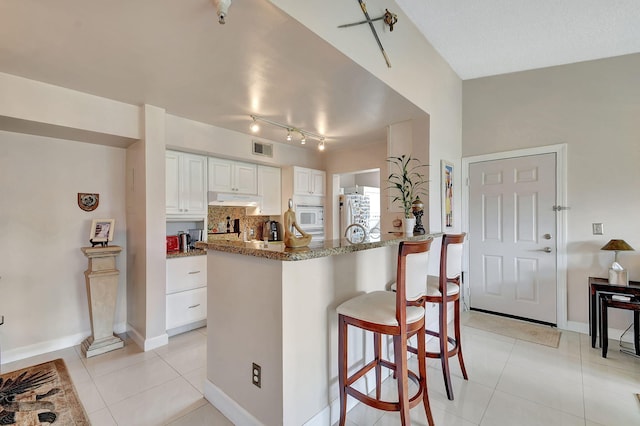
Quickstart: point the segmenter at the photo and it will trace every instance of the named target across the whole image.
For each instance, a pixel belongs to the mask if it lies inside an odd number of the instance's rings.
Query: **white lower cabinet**
[[[206,319],[207,315],[207,288],[200,288],[198,289],[190,290],[167,295],[166,300],[166,314],[167,330],[183,326]]]
[[[207,314],[207,256],[190,256],[167,259],[166,276],[166,330],[182,328],[176,332],[188,331],[190,325],[198,326],[202,320],[206,320]]]

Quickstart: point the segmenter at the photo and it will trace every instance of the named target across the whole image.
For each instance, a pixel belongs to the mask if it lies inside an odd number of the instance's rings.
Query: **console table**
[[[589,325],[590,323],[589,331],[591,336],[592,348],[595,348],[596,342],[598,336],[599,322],[598,314],[600,311],[600,304],[599,293],[625,294],[626,295],[640,296],[640,282],[636,281],[629,281],[629,285],[609,284],[608,279],[605,278],[589,277],[590,294]]]

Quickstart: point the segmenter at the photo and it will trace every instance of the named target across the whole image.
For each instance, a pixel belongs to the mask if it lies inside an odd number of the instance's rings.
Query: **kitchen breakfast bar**
[[[387,234],[376,240],[353,244],[345,240],[326,241],[298,249],[287,248],[281,243],[269,243],[266,248],[262,242],[221,242],[198,243],[199,247],[207,249],[208,274],[207,379],[205,383],[205,397],[233,422],[240,425],[329,425],[336,421],[339,410],[337,376],[337,306],[344,301],[361,293],[385,289],[395,280],[398,243],[405,239],[415,240],[441,236],[434,234],[405,238],[401,234]],[[350,365],[360,365],[370,354],[372,342],[361,334],[349,333]],[[260,367],[259,387],[253,383],[254,363]]]

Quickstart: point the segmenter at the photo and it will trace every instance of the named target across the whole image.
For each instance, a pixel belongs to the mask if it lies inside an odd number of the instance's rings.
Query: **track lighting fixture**
[[[250,130],[254,133],[256,133],[259,131],[260,127],[255,118],[255,116],[253,120],[253,121],[250,126]]]
[[[255,115],[250,115],[253,121],[250,126],[250,130],[255,133],[259,130],[259,126],[258,122],[263,122],[287,130],[286,141],[290,143],[293,139],[293,133],[296,133],[300,135],[300,144],[305,145],[308,138],[318,140],[318,149],[323,152],[325,148],[325,136],[289,125],[277,122]]]

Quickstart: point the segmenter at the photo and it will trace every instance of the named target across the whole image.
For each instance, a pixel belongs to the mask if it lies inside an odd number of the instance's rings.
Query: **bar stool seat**
[[[396,298],[395,294],[385,291],[377,291],[358,296],[347,301],[339,306],[339,313],[352,318],[372,323],[391,326],[398,326],[395,305]],[[406,320],[409,324],[418,322],[425,313],[424,307],[412,306],[408,306],[406,310]]]
[[[340,416],[339,425],[344,426],[346,421],[347,396],[351,396],[362,403],[377,409],[400,412],[401,425],[410,425],[409,409],[423,402],[429,425],[434,425],[429,403],[427,389],[425,339],[425,311],[424,304],[427,270],[422,266],[428,264],[421,259],[427,257],[431,240],[401,242],[398,249],[397,272],[397,292],[377,291],[360,295],[346,301],[337,307],[338,319],[338,380],[340,395]],[[373,359],[349,375],[348,354],[348,326],[373,333]],[[397,401],[383,400],[381,395],[382,367],[391,370],[397,379]],[[374,398],[362,392],[355,384],[371,370],[375,372],[376,386]],[[418,372],[410,371],[408,367],[408,339],[413,336],[417,336]],[[382,358],[382,335],[393,336],[393,362]],[[417,384],[417,390],[409,396],[409,380]]]
[[[441,297],[442,293],[440,292],[439,283],[439,276],[428,276],[427,283],[427,296],[437,297]],[[453,296],[459,294],[460,290],[460,286],[456,284],[450,283],[449,282],[446,284],[447,288],[447,296]]]

